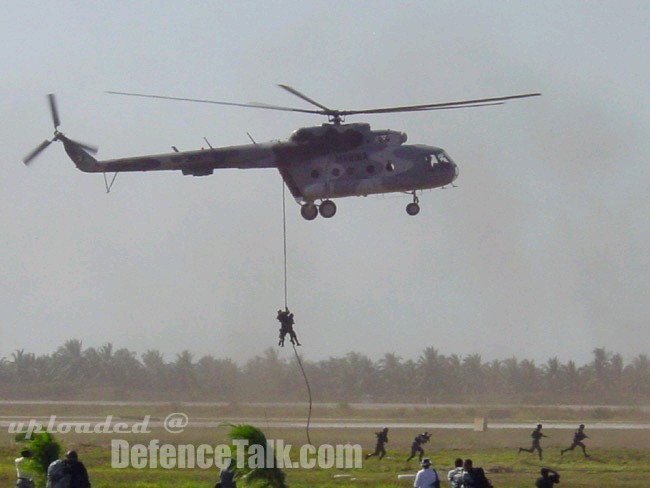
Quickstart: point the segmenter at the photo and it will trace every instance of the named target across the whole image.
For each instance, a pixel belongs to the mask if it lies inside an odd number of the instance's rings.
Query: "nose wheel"
[[[413,196],[413,202],[409,203],[406,207],[406,211],[408,215],[413,216],[417,215],[418,214],[420,210],[419,201],[418,197],[416,196],[414,191]]]

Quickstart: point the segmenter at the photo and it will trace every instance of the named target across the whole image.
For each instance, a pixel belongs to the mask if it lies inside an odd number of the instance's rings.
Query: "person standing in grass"
[[[71,478],[70,471],[70,466],[67,459],[57,459],[48,466],[47,473],[47,479],[46,488],[70,488],[70,482]]]
[[[432,463],[431,463],[430,459],[426,458],[421,461],[422,468],[416,475],[413,487],[416,488],[440,488],[440,481],[436,470],[431,468]]]
[[[91,486],[86,468],[83,463],[79,461],[77,452],[73,450],[67,452],[66,459],[70,475],[70,481],[69,488],[90,488]]]
[[[454,463],[455,467],[448,472],[447,478],[450,484],[451,488],[463,488],[463,472],[464,474],[463,465],[463,459],[457,458]]]
[[[591,457],[586,452],[586,446],[582,441],[588,437],[584,432],[585,425],[580,423],[579,429],[575,431],[572,444],[567,448],[560,451],[562,456],[565,452],[574,450],[577,446],[581,447],[585,458]]]
[[[465,459],[463,466],[462,488],[493,488],[491,483],[485,474],[483,468],[479,467],[473,467],[473,463],[471,459]]]
[[[29,466],[29,461],[32,456],[32,452],[27,449],[21,451],[20,458],[15,459],[15,466],[17,475],[16,488],[34,488],[33,473]]]

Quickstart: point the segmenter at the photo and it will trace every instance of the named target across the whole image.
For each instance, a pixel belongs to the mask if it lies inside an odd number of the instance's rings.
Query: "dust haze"
[[[199,148],[207,136],[213,146],[248,143],[247,131],[258,141],[286,139],[294,129],[326,122],[314,116],[115,97],[103,91],[118,90],[300,107],[303,103],[274,86],[286,82],[329,107],[351,109],[437,102],[540,91],[542,98],[509,102],[504,106],[443,112],[350,117],[348,121],[407,132],[410,142],[444,147],[460,168],[458,187],[425,192],[420,199],[422,210],[415,219],[404,212],[408,195],[340,199],[334,219],[305,222],[287,192],[289,302],[306,358],[317,360],[357,351],[376,359],[388,351],[413,360],[429,345],[446,354],[480,354],[484,359],[518,357],[542,362],[551,357],[587,363],[595,348],[604,347],[629,359],[650,350],[648,327],[650,168],[648,64],[642,60],[649,41],[647,2],[583,4],[551,1],[536,5],[466,3],[378,2],[331,10],[329,1],[272,5],[164,5],[147,13],[135,7],[18,5],[2,19],[2,165],[0,213],[3,223],[0,289],[0,358],[20,349],[42,354],[74,337],[90,348],[107,343],[139,352],[157,348],[170,360],[183,350],[244,362],[276,343],[276,310],[283,306],[282,183],[277,171],[227,170],[200,179],[173,173],[120,174],[108,196],[101,176],[81,174],[67,158],[60,144],[53,144],[27,169],[19,160],[53,131],[44,94],[57,93],[64,134],[100,146],[99,159]]]

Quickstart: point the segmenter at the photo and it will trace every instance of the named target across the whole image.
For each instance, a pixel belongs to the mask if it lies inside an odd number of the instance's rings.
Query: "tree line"
[[[539,365],[529,359],[512,358],[484,361],[479,354],[445,356],[432,347],[426,347],[416,359],[403,359],[390,352],[375,361],[357,352],[318,361],[302,360],[313,394],[313,400],[319,402],[393,402],[426,403],[486,402],[632,404],[650,401],[650,360],[646,354],[640,354],[627,363],[620,354],[597,347],[590,362],[580,365],[571,360],[564,362],[554,357]],[[0,358],[0,398],[56,398],[159,400],[195,400],[236,402],[251,401],[306,401],[304,379],[295,358],[287,360],[280,357],[277,349],[272,348],[240,365],[229,359],[204,356],[197,359],[187,350],[168,361],[158,350],[149,350],[140,355],[123,348],[115,350],[111,344],[83,349],[81,341],[75,339],[67,341],[52,354],[40,356],[18,349],[8,358]]]

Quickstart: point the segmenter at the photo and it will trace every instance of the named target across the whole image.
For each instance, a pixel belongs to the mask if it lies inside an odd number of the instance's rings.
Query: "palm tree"
[[[38,378],[36,364],[36,359],[34,353],[25,353],[23,349],[15,351],[12,355],[13,360],[12,365],[14,380],[19,383],[29,383],[37,380]]]
[[[533,393],[537,393],[541,391],[540,382],[541,373],[537,368],[533,360],[524,359],[519,362],[519,373],[516,387],[519,392],[528,394]]]
[[[85,380],[87,371],[82,351],[82,341],[75,339],[65,341],[64,345],[59,347],[53,356],[55,362],[58,375],[61,379],[76,383],[80,383]]]
[[[561,380],[561,367],[559,359],[556,356],[547,360],[546,364],[542,367],[544,378],[544,386],[547,391],[554,392],[560,392],[565,391],[565,386]]]
[[[436,349],[432,347],[428,347],[424,349],[417,362],[417,386],[419,390],[424,393],[424,399],[427,401],[431,400],[442,383],[441,379],[444,377],[445,365],[446,359],[440,355]]]
[[[593,350],[594,358],[590,366],[590,371],[592,374],[590,375],[589,388],[595,393],[601,395],[605,393],[606,386],[608,378],[610,355],[604,348],[597,348]]]
[[[378,361],[379,377],[379,392],[377,396],[381,399],[386,400],[392,400],[404,398],[410,395],[410,391],[413,381],[413,368],[415,364],[412,360],[402,364],[400,357],[393,353],[387,353]]]
[[[566,365],[562,365],[560,370],[561,380],[567,393],[572,395],[572,400],[576,398],[577,394],[581,394],[585,391],[585,387],[580,369],[579,369],[574,361],[570,360]]]
[[[193,360],[193,356],[189,351],[185,350],[178,354],[173,366],[173,375],[174,381],[181,391],[185,393],[194,393],[197,389],[197,383],[195,375]]]
[[[7,359],[3,357],[1,358],[0,359],[0,382],[9,382],[11,379],[11,367],[10,363],[6,360]]]
[[[171,386],[169,383],[170,367],[165,363],[163,354],[156,350],[148,350],[141,356],[147,381],[151,388],[155,390],[162,391]]]
[[[463,380],[461,385],[462,391],[466,394],[471,394],[475,395],[485,392],[484,375],[481,357],[479,354],[472,354],[463,358],[462,366]]]
[[[117,386],[127,386],[136,387],[144,383],[144,369],[142,365],[137,359],[135,353],[130,351],[125,348],[121,348],[114,352],[111,363],[112,383]]]
[[[628,388],[632,395],[638,397],[650,395],[650,360],[646,354],[640,354],[632,360],[632,362],[625,369],[626,376],[629,385]]]
[[[266,463],[266,450],[271,449],[263,432],[259,429],[251,425],[245,424],[238,425],[231,425],[231,429],[229,435],[231,439],[245,440],[248,442],[244,456],[244,466],[237,466],[237,470],[241,473],[247,482],[262,488],[287,488],[283,471],[276,466],[268,466],[251,468],[249,465],[250,450],[251,446],[262,446],[264,453],[261,460]],[[237,459],[241,458],[238,454]]]
[[[289,373],[286,361],[280,358],[277,349],[269,347],[265,350],[263,356],[256,356],[247,362],[244,368],[244,391],[251,392],[255,392],[260,396],[269,399],[277,399],[286,398],[285,391],[293,389],[291,387],[287,388],[287,383],[291,383],[293,379]]]
[[[203,393],[208,394],[211,398],[232,401],[236,400],[238,395],[237,390],[238,385],[241,380],[241,375],[238,367],[231,359],[216,359],[211,356],[203,356],[196,364],[196,371],[198,383]]]

